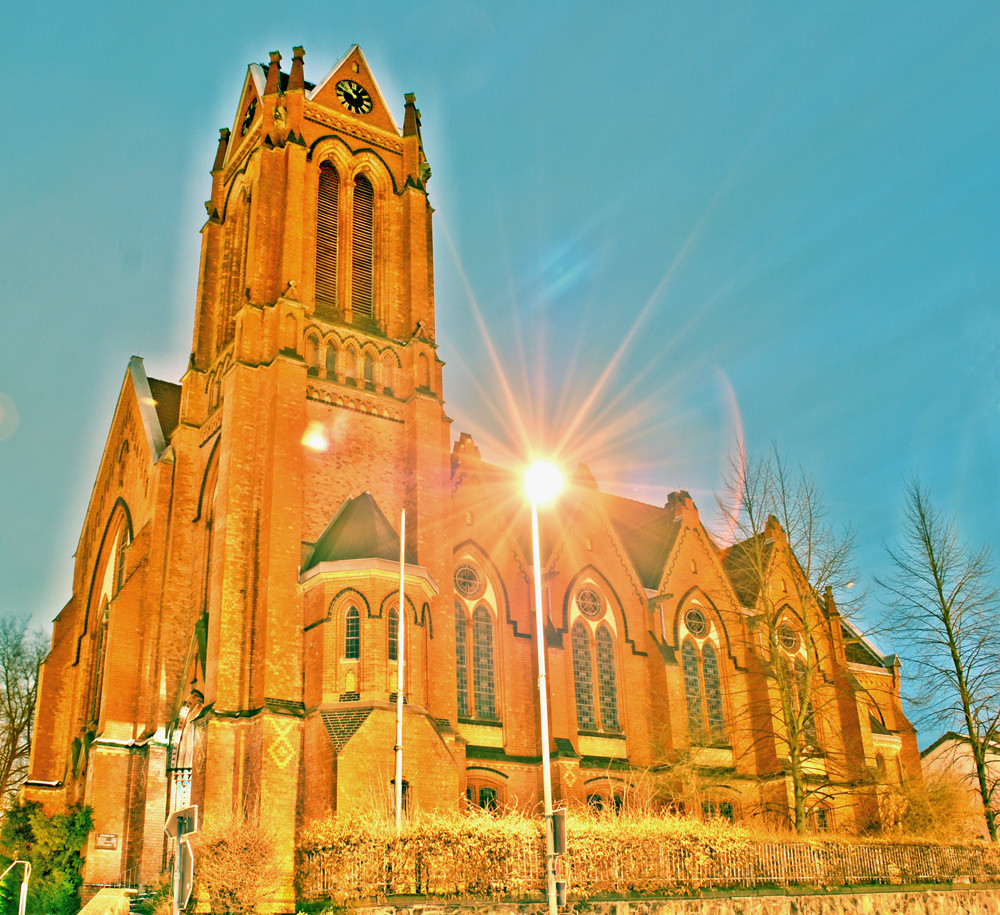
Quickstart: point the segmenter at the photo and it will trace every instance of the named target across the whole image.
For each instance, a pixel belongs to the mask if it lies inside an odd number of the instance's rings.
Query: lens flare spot
[[[563,484],[563,477],[561,471],[552,462],[540,461],[533,464],[525,473],[525,487],[529,499],[536,504],[545,504],[552,501],[558,494]]]
[[[307,448],[316,452],[324,452],[328,450],[330,446],[330,442],[325,429],[322,423],[315,421],[311,421],[308,425],[300,442]]]

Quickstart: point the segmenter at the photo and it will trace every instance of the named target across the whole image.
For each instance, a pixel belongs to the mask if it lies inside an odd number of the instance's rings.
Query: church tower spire
[[[198,608],[205,634],[205,664],[196,686],[201,738],[222,749],[192,780],[192,800],[222,812],[242,793],[277,801],[304,753],[305,794],[318,816],[349,787],[326,785],[331,749],[313,733],[340,703],[356,700],[371,709],[389,700],[390,635],[393,585],[382,556],[326,555],[330,529],[353,543],[390,542],[402,508],[406,511],[406,553],[415,579],[407,591],[406,625],[413,626],[409,705],[426,710],[423,729],[456,715],[453,678],[426,675],[455,665],[447,630],[430,639],[430,622],[451,599],[437,584],[449,581],[449,419],[445,416],[435,338],[429,175],[413,95],[405,97],[404,128],[400,130],[358,45],[315,84],[306,79],[303,48],[294,48],[290,73],[281,72],[281,53],[248,67],[231,127],[221,132],[205,226],[192,353],[181,397],[178,468],[190,486],[192,529],[183,534],[203,582]],[[344,654],[342,626],[350,609],[360,655]],[[178,693],[193,689],[178,670]],[[237,785],[234,771],[254,779]]]

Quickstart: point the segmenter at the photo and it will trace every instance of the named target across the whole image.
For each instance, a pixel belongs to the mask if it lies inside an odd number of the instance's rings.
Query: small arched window
[[[597,725],[594,707],[593,675],[590,654],[590,641],[587,626],[579,619],[572,629],[572,643],[574,682],[578,725],[579,730],[596,730]]]
[[[383,357],[382,364],[382,384],[384,393],[391,394],[393,391],[393,374],[394,366],[392,357],[388,354]]]
[[[335,380],[337,376],[337,349],[332,343],[328,343],[325,357],[326,375],[326,379]]]
[[[397,661],[399,652],[399,612],[394,608],[389,611],[388,618],[388,657],[390,661]]]
[[[363,362],[363,371],[365,388],[368,390],[374,390],[375,386],[374,381],[374,360],[370,353],[365,352]]]
[[[344,351],[344,367],[345,383],[352,385],[356,385],[357,381],[357,351],[351,346],[347,346]]]
[[[318,200],[316,253],[316,301],[336,306],[337,301],[338,220],[339,190],[339,179],[336,171],[330,163],[325,162],[320,165]]]
[[[497,719],[495,688],[493,643],[493,630],[491,617],[486,608],[479,606],[473,614],[473,691],[477,718]]]
[[[318,374],[320,363],[320,348],[319,339],[315,336],[310,334],[307,340],[307,356],[308,370],[309,374]]]
[[[118,468],[119,472],[118,486],[122,487],[124,483],[125,474],[127,466],[129,453],[129,443],[126,439],[122,444],[120,451],[118,460],[119,464]]]
[[[465,611],[460,602],[456,601],[455,606],[456,677],[457,687],[457,709],[459,717],[468,717],[470,713],[469,700],[467,634],[467,621]]]
[[[345,619],[345,651],[344,655],[346,659],[358,659],[360,656],[360,613],[356,607],[352,606],[348,610]]]
[[[283,320],[283,348],[294,351],[297,350],[298,332],[298,328],[296,319],[294,315],[288,313]]]
[[[353,200],[352,241],[352,286],[351,303],[355,319],[362,317],[371,320],[374,316],[373,275],[373,224],[374,192],[370,181],[364,176],[358,176],[355,182]]]

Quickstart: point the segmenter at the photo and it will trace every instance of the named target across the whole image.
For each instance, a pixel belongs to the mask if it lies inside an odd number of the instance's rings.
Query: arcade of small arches
[[[305,333],[305,357],[310,375],[343,384],[390,395],[394,393],[396,372],[400,369],[398,358],[392,350],[386,350],[380,354],[373,345],[360,346],[353,341],[342,342],[336,335],[330,334],[324,336],[318,329],[312,328]]]

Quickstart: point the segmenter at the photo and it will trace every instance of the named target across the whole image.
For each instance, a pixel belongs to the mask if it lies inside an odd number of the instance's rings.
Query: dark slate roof
[[[612,495],[601,493],[601,504],[630,557],[644,587],[651,590],[658,589],[665,564],[683,523],[667,509]]]
[[[381,559],[399,562],[399,535],[391,525],[370,493],[365,492],[356,497],[348,497],[317,541],[309,558],[303,567],[303,572],[323,562],[357,559]],[[408,554],[405,561],[412,564],[413,558]]]
[[[181,395],[181,385],[149,377],[148,381],[155,404],[156,411],[164,438],[168,443],[172,432],[178,424]]]
[[[723,565],[739,600],[745,607],[753,607],[757,601],[760,584],[758,577],[752,570],[752,559],[748,558],[757,547],[754,541],[765,536],[761,533],[734,544],[726,550],[723,556]],[[773,548],[773,542],[765,539],[765,558],[769,559],[770,552]]]
[[[895,732],[890,731],[880,720],[873,715],[869,713],[869,721],[871,730],[873,734],[884,735],[891,735]]]
[[[854,630],[844,623],[842,629],[844,640],[846,658],[848,662],[880,667],[892,666],[890,662],[887,666],[886,659],[882,656],[864,639]]]

